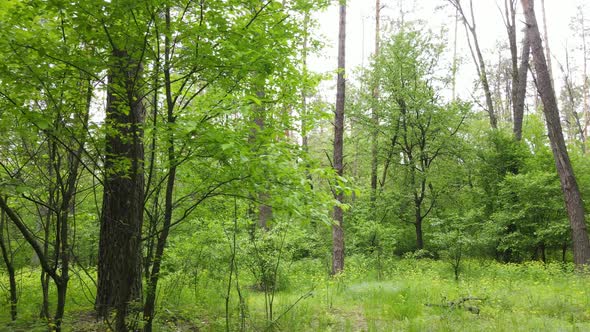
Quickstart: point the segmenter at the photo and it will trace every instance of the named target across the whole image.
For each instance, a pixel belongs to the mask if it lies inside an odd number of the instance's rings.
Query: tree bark
[[[337,86],[337,92],[334,127],[333,166],[337,175],[342,177],[343,173],[343,143],[344,121],[345,91],[345,52],[346,30],[346,0],[340,2],[339,34],[338,45],[338,63]],[[344,252],[343,213],[342,209],[339,205],[335,205],[333,213],[334,223],[332,227],[333,246],[332,255],[332,274],[334,275],[343,271],[344,267]],[[335,198],[339,203],[343,203],[344,199],[344,194],[341,189],[335,188]]]
[[[111,309],[117,309],[116,331],[126,331],[125,321],[129,302],[141,299],[141,249],[140,245],[143,216],[144,188],[143,163],[144,156],[142,127],[145,111],[141,95],[138,91],[137,78],[141,72],[141,64],[137,61],[125,50],[114,48],[108,78],[106,117],[107,135],[106,133],[105,176],[100,231],[97,298],[95,306],[99,317],[107,318]]]
[[[534,64],[537,75],[537,87],[543,103],[543,108],[547,125],[548,134],[565,201],[571,228],[573,242],[574,262],[578,267],[590,263],[590,243],[585,223],[584,206],[572,167],[566,147],[562,131],[556,99],[546,61],[532,0],[521,0],[525,14],[533,59]]]

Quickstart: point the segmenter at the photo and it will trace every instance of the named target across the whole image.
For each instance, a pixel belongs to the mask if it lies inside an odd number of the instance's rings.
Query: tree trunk
[[[142,125],[145,111],[142,98],[137,89],[138,83],[136,78],[140,76],[141,64],[134,60],[126,50],[113,49],[107,93],[106,120],[107,132],[106,136],[105,175],[99,246],[98,283],[96,309],[99,317],[107,318],[111,309],[117,309],[116,331],[126,331],[125,320],[129,302],[139,300],[141,296],[141,249],[140,245],[143,216],[144,188],[143,163],[144,158]]]
[[[340,4],[339,34],[338,45],[338,63],[337,86],[337,92],[334,127],[334,139],[333,166],[337,175],[342,177],[343,173],[343,143],[344,121],[345,91],[345,51],[346,29],[346,1],[342,0]],[[333,242],[332,263],[332,275],[340,273],[344,268],[344,245],[343,222],[343,212],[340,206],[336,205],[333,213],[334,223],[332,227]],[[335,188],[335,197],[338,202],[343,203],[344,199],[344,194],[341,189]]]
[[[56,326],[56,332],[61,331],[61,326],[65,310],[68,280],[63,278],[56,282],[57,294],[57,305],[55,314],[54,318]]]
[[[307,82],[309,73],[308,70],[307,58],[308,56],[308,48],[309,30],[310,14],[307,10],[304,15],[303,26],[303,33],[302,56],[302,62],[304,79],[303,86],[301,94],[301,128],[302,144],[303,150],[307,153],[309,148],[308,143],[307,118],[308,111],[307,108]]]
[[[50,280],[48,275],[45,271],[41,271],[40,276],[40,280],[42,291],[42,295],[41,310],[39,316],[43,319],[48,319],[50,318],[49,307],[49,280]]]
[[[487,76],[487,72],[477,37],[475,29],[472,30],[476,53],[479,62],[480,74],[480,79],[483,88],[486,101],[487,109],[489,116],[490,120],[490,124],[493,129],[497,129],[497,117],[496,113],[494,109],[492,96]]]
[[[374,104],[371,111],[371,116],[372,124],[374,127],[372,131],[371,150],[371,193],[370,200],[372,204],[371,209],[371,214],[375,217],[375,204],[377,193],[377,182],[378,160],[378,133],[379,117],[376,108],[379,95],[379,85],[376,81],[373,90],[373,102]],[[375,52],[374,54],[375,58],[379,55],[380,35],[380,0],[376,0],[375,23]]]
[[[552,150],[564,197],[570,223],[573,241],[574,263],[579,266],[590,263],[590,243],[586,227],[583,202],[580,193],[567,151],[562,131],[556,99],[546,61],[532,0],[521,0],[525,14],[535,69],[537,73],[537,87],[543,103],[543,108],[546,120],[548,133]]]
[[[582,41],[583,63],[583,99],[584,127],[584,131],[585,137],[588,137],[588,128],[590,124],[590,119],[588,91],[589,87],[588,84],[588,75],[587,70],[588,66],[587,64],[588,60],[587,53],[586,36],[586,32],[584,16],[584,11],[580,8],[581,22],[581,27]]]
[[[415,223],[414,221],[416,236],[416,245],[418,250],[420,250],[424,248],[423,236],[422,223],[422,217],[420,214],[420,208],[416,206],[415,217]]]
[[[560,64],[560,68],[564,76],[564,87],[567,95],[567,99],[569,102],[569,107],[564,107],[566,110],[566,122],[569,126],[568,127],[570,140],[581,145],[582,151],[586,155],[586,136],[582,121],[576,109],[576,101],[573,83],[571,80],[571,72],[569,54],[566,50],[566,67],[564,68]],[[580,142],[576,139],[576,133],[579,134]]]
[[[16,279],[15,275],[15,271],[13,261],[13,254],[10,248],[10,237],[4,237],[4,229],[6,229],[6,233],[8,236],[8,229],[6,221],[6,215],[3,210],[0,215],[0,248],[2,255],[3,260],[7,269],[9,279],[10,305],[10,310],[11,320],[15,321],[17,317],[17,304],[18,300]]]
[[[545,0],[541,0],[541,6],[543,17],[543,23],[544,37],[545,49],[546,57],[547,69],[552,87],[554,87],[554,82],[553,80],[554,78],[552,70],[552,63],[550,47],[548,39],[547,21],[547,17],[545,9]],[[533,1],[535,0],[530,0]]]
[[[168,153],[167,157],[170,168],[167,179],[166,186],[164,209],[164,220],[163,225],[158,237],[155,253],[153,259],[153,265],[148,277],[148,282],[145,302],[143,316],[145,323],[144,332],[151,332],[155,313],[156,292],[163,255],[172,222],[173,210],[173,197],[176,177],[177,165],[177,158],[175,148],[174,132],[173,128],[176,121],[174,110],[175,106],[172,94],[172,80],[170,70],[170,65],[171,48],[168,33],[165,37],[164,62],[164,71],[167,117],[166,123],[167,133]],[[165,15],[166,23],[166,30],[170,31],[170,8],[167,6]]]
[[[522,128],[523,122],[525,101],[526,97],[527,77],[529,65],[530,45],[528,34],[525,33],[522,45],[520,65],[518,69],[518,76],[517,80],[518,84],[516,91],[516,98],[513,105],[513,114],[514,120],[513,129],[514,137],[519,142],[522,138]]]
[[[518,54],[518,50],[516,40],[516,12],[514,0],[505,0],[505,20],[510,48],[512,69],[511,74],[512,83],[511,90],[513,118],[513,132],[515,140],[520,141],[522,138],[522,128],[524,113],[524,106],[526,94],[526,90],[530,45],[527,33],[523,38],[519,67]]]
[[[461,16],[466,30],[468,43],[472,58],[476,66],[478,76],[484,92],[488,114],[490,119],[490,124],[493,129],[497,129],[497,116],[494,109],[493,101],[488,79],[485,63],[481,50],[477,34],[475,17],[474,14],[472,0],[470,0],[470,19],[468,19],[460,0],[447,0],[455,7]],[[473,41],[474,51],[469,34],[471,34]]]
[[[452,68],[452,101],[456,101],[456,81],[458,62],[457,52],[458,30],[458,23],[459,19],[458,15],[458,11],[457,9],[453,19],[455,19],[454,26],[453,51]]]
[[[258,212],[257,218],[259,228],[263,230],[268,230],[268,223],[272,218],[273,215],[272,206],[267,204],[271,196],[266,191],[262,191],[255,194],[255,195],[260,203],[257,208]],[[258,135],[264,131],[266,123],[265,114],[265,108],[261,105],[254,105],[254,122],[255,126],[253,127],[249,138],[249,142],[255,145],[255,141]],[[256,96],[261,100],[265,98],[265,93],[262,84],[257,84]],[[262,78],[259,78],[260,82],[264,82],[264,75],[258,74]]]

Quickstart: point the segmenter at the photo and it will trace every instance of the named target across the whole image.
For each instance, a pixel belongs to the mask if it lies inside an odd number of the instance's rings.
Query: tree
[[[124,0],[119,0],[109,3],[109,21],[103,27],[109,39],[109,50],[107,95],[105,124],[107,127],[105,137],[106,142],[105,155],[102,210],[101,214],[98,265],[98,286],[95,306],[99,317],[108,318],[111,309],[116,309],[116,331],[124,331],[128,329],[125,321],[130,303],[142,299],[141,259],[141,243],[144,207],[144,166],[143,127],[146,110],[144,104],[145,93],[142,91],[145,44],[142,40],[142,24],[148,27],[152,24],[151,19],[139,18],[143,23],[137,27],[133,21],[138,19],[136,15],[131,15],[131,10],[143,11],[139,4]]]
[[[375,128],[372,130],[371,153],[371,201],[374,203],[376,199],[377,191],[378,152],[378,130],[379,120],[378,113],[374,107],[372,107],[371,117],[372,123]],[[380,37],[380,17],[381,7],[380,0],[376,0],[375,21],[375,45],[374,56],[377,57],[379,53]],[[374,99],[379,99],[379,87],[376,83],[373,89],[373,95]]]
[[[438,193],[444,188],[435,188],[432,180],[434,171],[439,160],[453,154],[456,147],[456,136],[463,122],[468,106],[459,102],[446,105],[440,101],[433,85],[433,66],[438,60],[442,50],[441,45],[432,41],[430,35],[423,35],[407,26],[383,46],[375,64],[375,74],[381,88],[383,108],[388,115],[383,118],[383,125],[380,129],[387,132],[392,137],[388,160],[395,162],[394,156],[399,156],[399,167],[402,172],[400,189],[407,205],[412,207],[411,219],[415,229],[417,249],[424,249],[423,226],[425,219],[435,208]]]
[[[339,178],[343,176],[343,145],[345,94],[345,53],[346,31],[346,0],[341,0],[339,7],[339,26],[338,49],[337,89],[334,125],[333,160],[333,165],[337,178],[336,182],[340,182]],[[339,202],[334,207],[333,215],[334,223],[332,227],[332,237],[333,241],[332,256],[332,274],[337,274],[344,270],[344,248],[343,217],[343,212],[342,207],[338,204],[343,204],[344,200],[344,192],[337,183],[334,187],[335,198]]]
[[[559,68],[563,76],[563,86],[560,95],[562,102],[562,109],[564,112],[566,131],[567,136],[571,142],[578,143],[584,153],[586,153],[586,135],[583,123],[583,115],[581,116],[578,111],[578,105],[583,104],[583,100],[580,100],[584,93],[582,90],[585,88],[582,86],[576,86],[572,78],[572,69],[570,63],[571,59],[570,58],[569,51],[566,50],[565,68],[560,62],[559,64]]]
[[[301,75],[291,62],[285,62],[298,51],[290,46],[298,32],[297,17],[300,11],[316,5],[314,1],[298,3],[305,8],[281,6],[271,1],[263,3],[254,0],[234,6],[229,13],[223,3],[209,5],[207,15],[204,6],[186,7],[182,20],[175,19],[175,14],[183,7],[167,2],[162,13],[154,22],[158,32],[153,37],[158,46],[155,51],[155,70],[152,74],[154,106],[151,115],[151,140],[149,149],[147,185],[149,230],[144,239],[147,250],[145,262],[146,291],[143,311],[144,331],[151,331],[157,313],[156,298],[158,284],[165,265],[165,252],[173,228],[190,221],[195,211],[209,198],[222,195],[248,198],[248,205],[258,204],[265,194],[265,200],[259,210],[259,225],[265,230],[270,216],[261,212],[272,212],[271,205],[288,196],[281,192],[273,199],[276,181],[287,187],[289,182],[282,172],[298,174],[285,159],[298,158],[290,141],[276,139],[290,127],[291,116],[283,110],[296,99]],[[229,18],[232,29],[221,36],[219,32]],[[183,44],[197,45],[199,52],[183,48]],[[195,23],[199,25],[199,34],[193,31]],[[233,182],[240,182],[238,188],[233,187]],[[287,13],[293,16],[285,19]]]
[[[523,38],[520,60],[520,66],[518,60],[518,50],[516,40],[516,0],[505,0],[504,7],[504,13],[503,17],[508,36],[511,58],[511,95],[513,118],[513,129],[514,137],[518,142],[522,137],[522,125],[523,121],[526,92],[528,67],[530,50],[530,45],[527,33]]]
[[[581,84],[575,84],[574,73],[569,71],[570,67],[570,60],[568,56],[566,60],[565,72],[561,67],[564,65],[559,65],[564,77],[566,88],[565,93],[569,106],[574,106],[572,103],[572,96],[577,101],[578,93],[572,93],[581,88],[582,101],[575,104],[581,104],[582,108],[582,115],[570,113],[575,116],[574,121],[580,120],[579,126],[576,122],[578,132],[581,128],[580,137],[583,137],[583,150],[586,151],[585,147],[588,134],[588,129],[590,125],[590,116],[589,112],[590,108],[589,100],[588,58],[588,23],[585,15],[586,5],[581,5],[577,7],[576,16],[572,18],[570,25],[570,29],[574,36],[579,38],[576,50],[580,52],[575,54],[582,58],[582,69]]]
[[[585,210],[576,179],[571,164],[563,136],[555,93],[545,57],[535,14],[533,0],[521,0],[525,15],[535,70],[537,74],[537,88],[543,103],[543,110],[546,120],[548,135],[561,185],[572,233],[574,257],[574,263],[579,266],[590,263],[590,243],[585,222]]]
[[[490,86],[488,80],[488,75],[483,55],[479,43],[476,27],[476,22],[474,13],[472,0],[470,0],[469,6],[470,14],[469,19],[465,12],[460,0],[448,0],[451,5],[457,10],[463,21],[472,58],[476,67],[478,77],[482,85],[482,88],[484,92],[486,103],[486,112],[488,113],[490,121],[490,125],[493,129],[497,129],[497,116],[495,112]]]
[[[53,3],[42,8],[27,8],[16,6],[9,16],[5,16],[2,20],[7,26],[2,45],[2,62],[11,65],[2,67],[0,85],[2,108],[7,111],[3,116],[3,138],[7,139],[2,146],[3,154],[1,164],[3,181],[0,208],[5,216],[18,230],[32,249],[41,266],[41,282],[42,294],[41,315],[47,322],[50,329],[60,331],[65,310],[72,254],[71,245],[75,228],[69,221],[76,215],[76,195],[83,187],[78,183],[86,166],[83,155],[88,156],[85,146],[89,135],[88,124],[93,87],[90,72],[65,64],[69,60],[90,57],[93,53],[91,48],[74,35],[75,26],[64,24],[64,18],[72,18]],[[46,15],[49,19],[40,24],[22,24],[23,15]],[[57,299],[54,314],[50,312],[50,281],[55,286]],[[29,226],[33,221],[38,223],[40,231]],[[57,35],[50,31],[61,31]]]

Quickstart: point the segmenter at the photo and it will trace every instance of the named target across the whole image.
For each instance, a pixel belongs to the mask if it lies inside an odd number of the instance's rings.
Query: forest
[[[588,64],[590,57],[590,6],[583,1],[563,1],[574,9],[567,22],[558,22],[568,30],[567,42],[552,37],[550,1],[540,0],[363,0],[362,6],[371,10],[362,28],[374,43],[360,66],[347,65],[351,50],[366,47],[350,35],[361,28],[347,19],[357,16],[358,0],[37,0],[0,0],[0,331],[590,331],[590,250],[585,203],[590,197],[590,112]],[[481,15],[497,16],[503,26],[490,26]],[[489,29],[496,29],[496,46],[490,48]],[[495,10],[482,13],[484,2]]]

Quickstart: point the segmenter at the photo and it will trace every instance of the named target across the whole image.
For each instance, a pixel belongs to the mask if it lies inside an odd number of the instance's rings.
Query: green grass
[[[293,262],[283,269],[281,284],[286,288],[275,295],[274,318],[281,316],[274,326],[275,330],[288,331],[590,331],[590,289],[588,276],[575,274],[570,265],[533,263],[519,264],[501,264],[489,261],[466,261],[460,281],[455,283],[450,266],[446,262],[427,260],[392,260],[385,263],[380,281],[369,259],[354,257],[347,259],[347,271],[335,279],[326,275],[326,267],[318,260],[308,260]],[[191,280],[180,273],[168,275],[161,284],[159,295],[159,310],[156,323],[156,331],[219,331],[225,329],[225,305],[226,279],[211,272]],[[40,299],[37,271],[27,269],[19,273],[20,294],[19,319],[16,323],[9,323],[7,293],[4,288],[0,289],[0,329],[8,331],[45,331],[44,323],[37,318]],[[65,331],[82,331],[105,330],[105,326],[95,323],[91,316],[92,307],[91,294],[82,291],[88,280],[73,277],[69,290],[69,299]],[[246,305],[244,323],[248,331],[265,331],[270,326],[265,317],[264,294],[250,286],[255,284],[245,269],[241,269],[240,286]],[[240,325],[237,294],[233,286],[230,304],[230,330],[238,330]],[[479,315],[462,308],[451,308],[444,304],[468,296],[481,299],[470,303],[479,308]],[[311,290],[311,295],[292,305]],[[4,275],[0,275],[4,287],[7,283]]]

